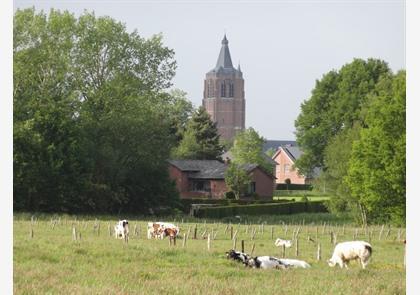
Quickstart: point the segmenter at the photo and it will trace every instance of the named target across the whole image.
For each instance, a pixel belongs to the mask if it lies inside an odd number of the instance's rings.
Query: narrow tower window
[[[233,82],[230,82],[229,85],[229,97],[234,97],[234,86]]]
[[[226,97],[226,84],[224,80],[221,85],[221,97]]]

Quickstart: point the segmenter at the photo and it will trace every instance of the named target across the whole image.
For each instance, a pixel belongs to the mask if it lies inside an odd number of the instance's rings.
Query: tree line
[[[296,166],[302,174],[311,174],[315,168],[321,168],[322,172],[316,183],[317,188],[337,196],[330,201],[329,208],[334,212],[352,212],[360,222],[391,222],[397,224],[405,224],[406,163],[406,128],[405,79],[406,75],[404,69],[394,74],[386,62],[378,59],[355,59],[350,63],[345,65],[339,70],[332,70],[317,81],[310,98],[301,105],[301,112],[295,122],[297,141],[304,154],[296,162]]]

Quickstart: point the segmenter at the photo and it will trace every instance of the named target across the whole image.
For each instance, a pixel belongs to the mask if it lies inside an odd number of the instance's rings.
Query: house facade
[[[169,160],[169,172],[170,176],[175,182],[181,198],[204,198],[221,199],[225,197],[224,195],[228,190],[224,177],[225,172],[228,166],[227,163],[215,160]],[[251,177],[251,183],[249,189],[249,193],[256,193],[262,199],[272,199],[274,187],[274,176],[267,173],[257,165],[253,164],[247,164],[242,167],[248,172]]]
[[[311,182],[312,178],[304,175],[300,175],[297,170],[294,166],[295,162],[302,154],[301,150],[296,146],[289,145],[285,145],[279,147],[275,153],[272,158],[276,163],[275,173],[276,179],[276,183],[285,183],[288,178],[292,184],[308,184]]]

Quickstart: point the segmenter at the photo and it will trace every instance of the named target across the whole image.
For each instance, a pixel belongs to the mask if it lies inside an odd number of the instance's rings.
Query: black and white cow
[[[232,260],[241,262],[245,264],[246,265],[250,257],[248,254],[231,249],[227,253],[226,251],[226,256],[228,259],[232,259]]]
[[[249,267],[253,268],[270,269],[285,269],[289,267],[289,265],[285,263],[280,259],[275,257],[269,256],[258,256],[248,260],[246,264]]]

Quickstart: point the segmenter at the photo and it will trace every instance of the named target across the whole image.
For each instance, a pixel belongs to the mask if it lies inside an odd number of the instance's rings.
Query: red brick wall
[[[263,199],[271,199],[273,195],[274,186],[274,182],[273,178],[268,175],[261,170],[260,168],[255,168],[251,173],[251,180],[256,183],[255,185],[256,193]]]
[[[280,149],[280,150],[277,154],[273,159],[275,160],[277,164],[275,168],[276,170],[276,183],[285,183],[286,178],[289,178],[293,184],[305,184],[305,177],[298,174],[297,170],[294,169],[293,166],[294,163],[282,149]],[[289,172],[285,172],[285,165],[289,165]]]
[[[173,165],[169,165],[169,174],[171,179],[175,180],[176,186],[181,198],[196,198],[200,197],[205,198],[211,198],[220,199],[224,197],[223,193],[224,194],[227,190],[226,184],[225,184],[224,180],[210,180],[211,193],[205,192],[189,192],[189,180],[186,173],[184,173]]]

